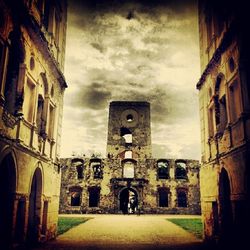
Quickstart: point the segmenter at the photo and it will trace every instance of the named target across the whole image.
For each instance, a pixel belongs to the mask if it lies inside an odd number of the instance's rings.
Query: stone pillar
[[[15,235],[16,228],[16,224],[17,212],[18,204],[20,197],[18,194],[14,194],[13,197],[13,204],[12,219],[12,227],[11,238],[14,239]]]
[[[29,195],[25,196],[25,201],[26,199],[25,206],[25,214],[24,229],[24,241],[27,237],[28,226],[29,212],[29,196],[27,196]]]

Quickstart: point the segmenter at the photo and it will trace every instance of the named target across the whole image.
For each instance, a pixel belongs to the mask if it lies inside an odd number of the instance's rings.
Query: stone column
[[[13,204],[12,219],[12,223],[11,238],[13,239],[15,238],[16,224],[17,212],[18,204],[20,197],[20,195],[19,195],[15,193],[14,195],[13,193]]]

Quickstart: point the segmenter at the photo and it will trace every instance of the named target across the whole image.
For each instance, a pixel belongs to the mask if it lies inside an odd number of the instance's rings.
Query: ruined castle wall
[[[187,179],[175,179],[175,160],[168,160],[170,167],[170,174],[169,179],[160,180],[157,176],[157,159],[139,160],[135,168],[135,178],[129,179],[123,177],[122,168],[120,159],[102,159],[103,176],[99,179],[94,178],[90,163],[90,159],[84,159],[83,179],[78,180],[76,169],[71,159],[62,159],[63,166],[62,171],[62,179],[60,207],[60,213],[121,213],[119,208],[120,204],[119,196],[122,190],[126,188],[130,188],[138,193],[138,200],[142,202],[142,209],[144,213],[186,214],[200,214],[199,172],[199,161],[185,160],[187,164]],[[89,207],[89,188],[96,187],[100,188],[100,200],[98,207]],[[158,188],[169,188],[168,203],[168,207],[159,207]],[[81,201],[79,206],[71,206],[71,194],[70,189],[73,187],[81,187]],[[177,192],[180,188],[185,190],[187,194],[187,207],[178,207]]]

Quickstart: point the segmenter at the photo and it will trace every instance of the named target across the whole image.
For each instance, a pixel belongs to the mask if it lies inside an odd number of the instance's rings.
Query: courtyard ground
[[[201,239],[196,238],[195,236],[169,221],[165,218],[199,218],[199,216],[153,215],[143,215],[139,216],[135,215],[94,215],[64,215],[62,216],[89,217],[94,218],[71,229],[65,233],[58,236],[56,240],[49,242],[35,249],[45,249],[76,250],[80,249],[89,250],[101,250],[105,249],[113,250],[117,249],[122,250],[132,249],[130,250],[164,249],[175,250],[173,249],[193,250],[204,249]]]

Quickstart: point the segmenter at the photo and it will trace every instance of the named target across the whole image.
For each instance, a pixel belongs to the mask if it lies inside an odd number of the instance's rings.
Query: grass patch
[[[173,218],[171,219],[166,219],[171,222],[172,222],[177,225],[188,231],[193,234],[198,238],[202,238],[203,227],[201,219],[197,218],[186,218],[188,219],[182,218]]]
[[[64,233],[70,229],[89,220],[93,218],[87,218],[71,217],[59,217],[58,220],[58,232],[57,234],[59,235]]]

